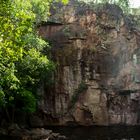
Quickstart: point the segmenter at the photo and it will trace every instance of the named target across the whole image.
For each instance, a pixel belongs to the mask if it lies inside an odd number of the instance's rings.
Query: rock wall
[[[31,122],[40,118],[41,123],[34,123],[32,124],[53,125],[112,125],[116,124],[133,125],[140,125],[140,30],[133,24],[132,20],[124,15],[122,10],[118,6],[112,5],[105,5],[95,10],[91,5],[81,4],[70,2],[70,4],[66,6],[59,6],[59,11],[52,10],[53,14],[48,22],[41,25],[38,29],[40,35],[51,42],[52,46],[52,58],[56,65],[56,69],[54,75],[54,84],[50,89],[43,87],[40,91],[44,98],[39,105],[41,115],[34,116],[31,120]]]

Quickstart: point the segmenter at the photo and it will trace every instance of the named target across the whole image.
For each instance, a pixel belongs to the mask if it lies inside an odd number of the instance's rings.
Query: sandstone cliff
[[[42,114],[32,117],[31,120],[33,125],[87,125],[110,125],[115,124],[138,125],[140,124],[140,33],[138,26],[134,25],[131,17],[126,17],[118,6],[112,5],[105,5],[98,8],[95,8],[90,5],[75,3],[71,2],[68,6],[61,6],[52,11],[52,15],[49,21],[41,25],[38,29],[41,36],[51,42],[52,46],[52,58],[56,65],[56,69],[54,75],[54,85],[49,89],[42,86],[39,92],[44,98],[39,105]],[[35,120],[39,121],[34,124]]]

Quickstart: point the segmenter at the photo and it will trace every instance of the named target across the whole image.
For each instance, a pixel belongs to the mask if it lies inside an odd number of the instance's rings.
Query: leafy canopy
[[[35,29],[37,23],[38,23],[42,20],[46,20],[49,15],[49,10],[50,6],[53,2],[53,0],[1,0],[0,3],[0,105],[4,108],[15,108],[20,110],[32,112],[35,111],[36,103],[35,89],[40,82],[48,78],[54,68],[54,64],[47,58],[47,56],[42,53],[45,47],[49,47],[48,43],[47,43],[38,36]],[[63,4],[67,2],[67,0],[62,0]],[[59,1],[61,0],[56,0]]]
[[[107,3],[119,5],[124,11],[125,12],[131,12],[129,11],[130,5],[130,0],[77,0],[79,1],[83,1],[88,3],[92,2],[96,4],[103,3]]]

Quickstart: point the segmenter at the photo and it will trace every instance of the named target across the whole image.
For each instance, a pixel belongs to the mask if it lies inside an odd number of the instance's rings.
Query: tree
[[[48,78],[54,68],[54,64],[47,58],[47,56],[42,53],[45,47],[49,47],[48,43],[43,40],[38,36],[35,28],[37,23],[38,23],[42,20],[46,20],[49,14],[49,10],[51,3],[52,5],[53,0],[1,0],[0,3],[0,62],[0,103],[1,107],[6,111],[9,121],[14,122],[14,112],[19,110],[29,112],[34,112],[36,108],[36,88],[40,82]],[[61,1],[66,2],[66,0]]]
[[[92,2],[96,4],[103,3],[115,4],[120,6],[124,11],[124,12],[128,12],[129,11],[130,1],[131,0],[78,0],[81,1],[88,2]]]

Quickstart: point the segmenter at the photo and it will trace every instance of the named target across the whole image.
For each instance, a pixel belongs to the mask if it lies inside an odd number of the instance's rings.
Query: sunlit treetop
[[[115,4],[120,6],[125,12],[128,12],[129,10],[130,4],[130,0],[77,0],[79,1],[83,1],[87,3],[90,3],[91,2],[96,4],[103,3]]]

